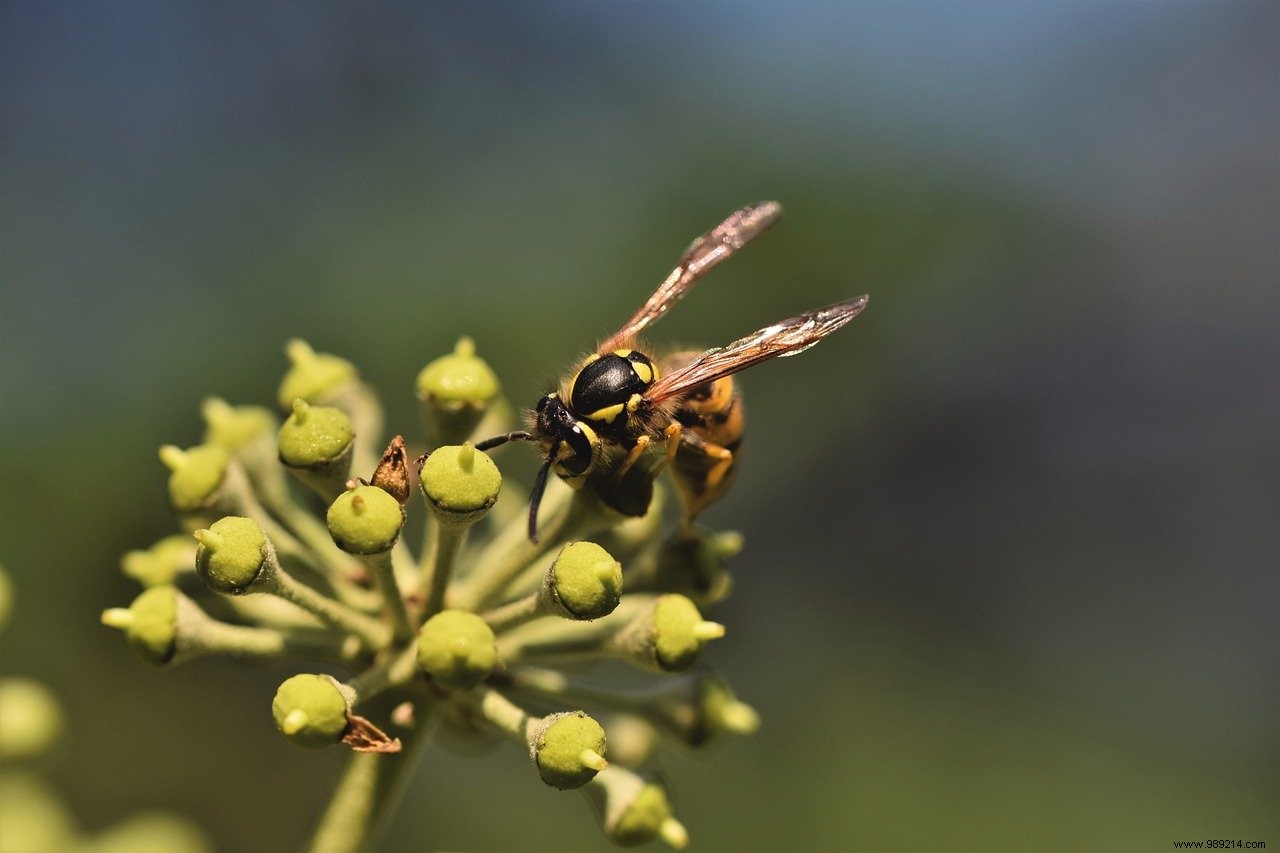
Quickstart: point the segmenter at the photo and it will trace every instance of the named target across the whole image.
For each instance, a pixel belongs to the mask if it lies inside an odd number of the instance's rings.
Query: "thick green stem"
[[[347,385],[327,403],[345,411],[351,420],[355,433],[351,469],[354,476],[367,478],[371,477],[382,453],[383,445],[379,438],[382,432],[382,411],[375,394],[362,382],[357,381]]]
[[[385,607],[391,618],[394,628],[394,640],[405,641],[413,635],[413,631],[406,605],[395,574],[390,553],[385,553],[363,556],[363,561],[373,575],[385,602]]]
[[[277,571],[275,575],[276,587],[273,591],[281,597],[312,613],[324,621],[358,637],[366,647],[375,650],[383,649],[390,642],[391,636],[386,625],[321,594],[294,579],[283,571]]]
[[[344,650],[348,635],[320,629],[306,629],[283,631],[271,628],[236,625],[209,620],[200,624],[195,637],[207,652],[217,652],[243,658],[272,658],[281,656],[304,657],[319,657],[340,660],[345,659]]]
[[[571,492],[569,502],[542,527],[540,539],[536,544],[529,539],[523,522],[508,524],[477,559],[478,572],[457,589],[451,605],[472,611],[498,602],[511,584],[536,560],[565,541],[595,532],[616,521],[619,516],[611,511],[586,489]]]
[[[309,546],[300,541],[291,531],[275,519],[257,499],[242,465],[235,459],[228,466],[225,488],[237,512],[255,520],[267,534],[281,559],[287,562],[293,560],[320,574],[333,588],[334,593],[345,603],[353,607],[362,608],[367,604],[370,597],[366,591],[354,586],[345,576],[345,566],[350,559],[335,547],[325,527],[312,519],[313,542]]]
[[[410,644],[407,648],[374,667],[364,671],[350,680],[347,685],[354,694],[353,704],[360,704],[370,701],[390,689],[407,685],[419,675],[416,644]]]
[[[527,742],[529,730],[534,721],[529,714],[498,692],[490,688],[483,688],[468,695],[468,699],[474,702],[474,706],[487,721],[522,744]],[[479,694],[478,702],[474,697]]]
[[[434,723],[434,717],[419,721],[402,738],[403,750],[395,754],[355,752],[351,755],[311,843],[310,853],[353,853],[370,850],[398,805],[413,769],[420,757]]]
[[[424,573],[426,577],[426,594],[423,612],[424,621],[442,610],[445,603],[445,594],[452,575],[454,560],[466,532],[467,527],[442,523],[432,514],[428,521],[431,542],[429,560],[424,553]]]
[[[535,592],[483,614],[484,620],[496,634],[510,629],[547,614],[548,610],[544,605],[544,601],[540,593]]]

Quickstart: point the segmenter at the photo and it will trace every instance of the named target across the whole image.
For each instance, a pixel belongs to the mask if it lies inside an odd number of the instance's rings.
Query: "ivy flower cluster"
[[[496,463],[469,442],[511,428],[512,412],[491,369],[465,338],[417,375],[426,453],[397,436],[384,445],[381,405],[350,362],[295,340],[285,348],[290,364],[278,389],[279,416],[266,408],[205,401],[205,442],[191,448],[162,447],[170,500],[184,532],[123,556],[122,570],[145,588],[128,607],[107,609],[102,616],[145,662],[165,667],[205,655],[298,660],[302,670],[279,685],[269,709],[280,734],[299,749],[346,748],[352,752],[313,840],[312,850],[342,851],[366,848],[387,819],[423,746],[433,739],[455,749],[506,738],[528,754],[533,774],[554,788],[583,790],[607,838],[623,846],[659,839],[679,849],[689,842],[652,763],[663,740],[697,748],[724,734],[750,734],[759,720],[720,676],[698,665],[703,647],[726,631],[703,614],[731,589],[725,561],[742,547],[738,534],[664,527],[665,488],[645,472],[625,478],[619,495],[552,483],[542,504],[539,541],[527,537],[522,487],[505,489]],[[663,677],[640,688],[607,687],[585,663],[619,661]],[[406,520],[425,511],[420,547],[406,542]]]

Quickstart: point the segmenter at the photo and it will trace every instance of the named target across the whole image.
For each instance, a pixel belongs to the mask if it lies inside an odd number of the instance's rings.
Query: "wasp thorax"
[[[574,379],[569,403],[571,408],[583,418],[602,423],[613,423],[626,409],[628,403],[634,396],[643,394],[656,379],[657,372],[648,356],[636,350],[620,350],[593,359],[583,366]]]

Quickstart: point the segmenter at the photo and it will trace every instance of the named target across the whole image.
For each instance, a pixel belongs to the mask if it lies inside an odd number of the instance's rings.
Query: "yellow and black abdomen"
[[[686,506],[686,520],[691,522],[703,509],[723,496],[728,490],[736,473],[736,463],[745,428],[743,405],[732,377],[724,377],[696,388],[680,398],[672,414],[673,419],[681,425],[682,437],[672,468]],[[663,371],[674,370],[696,357],[699,353],[680,353],[663,360]]]

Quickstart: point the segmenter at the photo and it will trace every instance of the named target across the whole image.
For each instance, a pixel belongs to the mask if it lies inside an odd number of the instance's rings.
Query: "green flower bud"
[[[605,724],[609,747],[609,756],[611,764],[617,764],[629,768],[638,768],[647,765],[657,749],[662,736],[653,725],[644,718],[628,713],[612,714]]]
[[[724,625],[704,620],[693,602],[684,596],[676,594],[659,595],[609,641],[612,650],[625,658],[648,668],[666,672],[682,672],[692,667],[706,641],[724,636]]]
[[[218,445],[206,444],[184,450],[172,445],[162,447],[159,453],[161,460],[171,471],[168,484],[171,505],[180,513],[195,512],[212,506],[225,479],[229,458],[226,450]]]
[[[339,495],[328,510],[326,518],[330,534],[335,544],[345,552],[358,555],[372,555],[387,552],[394,546],[404,523],[404,514],[398,501],[384,490],[373,486],[358,486]]]
[[[276,726],[289,742],[298,747],[306,749],[322,748],[339,742],[348,726],[348,702],[337,681],[330,676],[319,674],[298,674],[284,681],[278,689],[272,703],[272,712]]]
[[[173,583],[180,573],[191,571],[194,567],[196,544],[189,536],[175,534],[161,539],[146,550],[133,550],[126,553],[121,560],[122,573],[146,587],[157,586]]]
[[[270,410],[257,406],[232,406],[220,398],[210,397],[205,400],[202,406],[202,413],[207,425],[204,442],[220,446],[233,453],[241,449],[254,440],[273,433],[277,427],[277,418]]]
[[[245,658],[276,659],[286,655],[349,659],[358,652],[360,642],[353,637],[320,629],[312,625],[299,629],[225,623],[210,617],[199,605],[172,586],[158,586],[147,589],[127,608],[112,608],[102,612],[103,625],[124,631],[131,647],[143,661],[158,666],[171,665],[203,655],[216,654]],[[253,596],[261,603],[285,604],[281,599]],[[256,607],[240,615],[266,613],[266,608]]]
[[[309,402],[321,402],[329,400],[343,391],[357,379],[357,371],[349,361],[334,355],[317,353],[302,339],[293,339],[286,346],[286,353],[291,365],[281,382],[277,396],[281,409],[288,409],[296,398]]]
[[[701,607],[709,606],[724,599],[732,589],[732,579],[725,565],[726,560],[740,551],[743,543],[741,534],[731,531],[712,533],[698,529],[691,536],[677,532],[664,541],[656,555],[629,565],[628,587],[630,591],[653,591],[681,593]]]
[[[681,849],[688,844],[687,831],[673,818],[666,791],[659,785],[651,782],[643,785],[625,808],[620,810],[615,820],[604,827],[609,839],[622,846],[634,846],[660,837],[676,849]]]
[[[658,722],[669,732],[690,747],[701,747],[722,733],[745,735],[754,733],[760,725],[759,715],[752,707],[737,699],[729,685],[722,677],[711,673],[689,674],[651,693],[647,707],[650,717]]]
[[[695,738],[692,745],[699,745],[720,732],[726,732],[745,735],[754,733],[760,726],[760,717],[752,707],[737,699],[727,683],[719,677],[709,676],[698,680],[696,706],[701,711],[699,725],[694,730]]]
[[[148,588],[136,598],[128,609],[114,608],[103,612],[102,619],[104,624],[124,631],[130,646],[138,657],[148,663],[159,666],[170,663],[176,654],[178,646],[178,633],[177,626],[180,593],[172,585],[161,585]]]
[[[611,766],[599,774],[585,792],[600,816],[603,829],[610,840],[621,846],[632,846],[659,839],[676,849],[683,849],[688,843],[688,834],[684,827],[673,817],[666,791],[660,784],[617,766]]]
[[[718,623],[705,621],[692,601],[682,595],[668,594],[659,597],[653,610],[654,644],[657,662],[664,670],[676,672],[683,671],[692,666],[705,643],[724,636],[725,628]]]
[[[236,516],[227,516],[215,522],[206,530],[197,530],[195,536],[199,544],[196,556],[196,570],[205,584],[216,591],[231,595],[239,595],[262,583],[270,572],[273,561],[269,542],[261,527],[252,519]]]
[[[425,460],[419,474],[420,485],[435,516],[443,524],[454,526],[470,525],[487,513],[497,500],[501,485],[501,474],[487,454],[478,452],[469,444],[436,448]]]
[[[18,760],[42,754],[57,740],[62,730],[62,713],[57,701],[51,691],[39,681],[22,677],[0,679],[0,754],[7,760]]]
[[[349,463],[354,431],[350,418],[338,408],[311,405],[297,397],[292,404],[292,413],[281,426],[278,435],[279,460],[288,467],[313,470],[342,463],[344,459]]]
[[[543,595],[551,601],[562,615],[575,620],[593,620],[609,614],[617,607],[622,589],[622,566],[601,546],[592,542],[575,542],[564,546],[545,577]]]
[[[489,676],[497,662],[497,657],[494,633],[482,618],[470,612],[458,610],[445,610],[430,618],[420,629],[418,637],[418,660],[423,669],[436,684],[450,688],[466,690],[476,686]]]
[[[489,365],[475,354],[475,345],[471,338],[463,337],[458,340],[453,352],[432,361],[419,373],[416,382],[416,391],[433,445],[459,443],[468,438],[500,391],[499,381]]]
[[[355,427],[349,416],[342,410],[335,407],[313,406],[300,398],[293,400],[293,413],[282,425],[277,436],[276,446],[277,458],[295,477],[327,502],[331,502],[344,491],[351,476],[352,461],[355,454]]]
[[[59,853],[76,848],[76,830],[73,818],[57,796],[41,781],[29,773],[6,772],[0,775],[0,850],[10,853]]]
[[[604,757],[606,742],[604,729],[591,717],[580,711],[548,715],[534,727],[529,737],[530,755],[545,783],[561,790],[580,788],[609,765]]]

